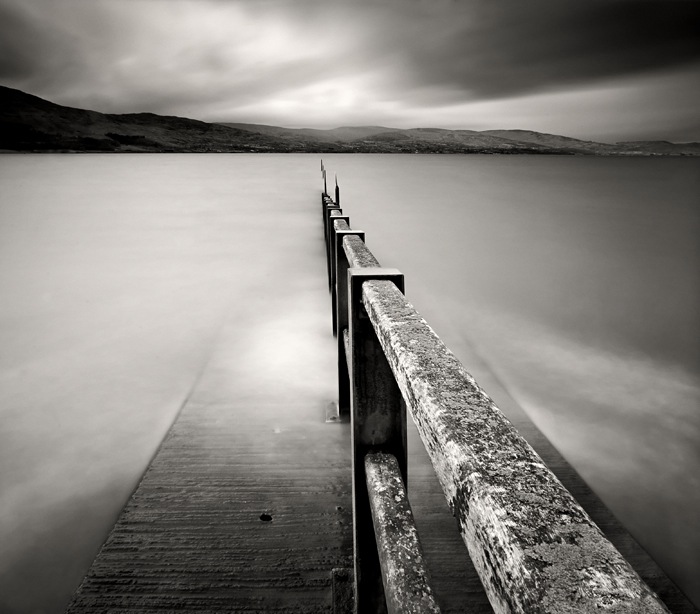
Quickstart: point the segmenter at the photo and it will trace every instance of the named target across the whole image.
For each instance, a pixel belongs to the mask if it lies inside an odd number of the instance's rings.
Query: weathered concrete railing
[[[364,459],[364,467],[374,530],[388,612],[396,613],[432,614],[440,611],[432,591],[428,573],[400,469],[396,457],[383,453],[367,453]]]
[[[335,202],[326,192],[324,166],[322,204],[330,284],[334,310],[334,331],[338,336],[339,413],[352,419],[355,612],[383,611],[385,602],[390,612],[438,612],[406,495],[406,409],[408,405],[452,511],[458,519],[462,537],[496,613],[669,612],[573,498],[403,295],[403,277],[398,270],[382,268],[364,244],[364,232],[351,230],[348,217],[340,211],[337,181]]]

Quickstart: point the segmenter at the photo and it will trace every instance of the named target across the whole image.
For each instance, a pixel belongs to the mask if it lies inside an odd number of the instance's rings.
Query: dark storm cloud
[[[625,99],[627,120],[637,125],[676,111],[663,104],[661,87],[674,87],[678,117],[676,132],[687,122],[700,88],[690,69],[700,63],[700,37],[696,37],[700,1],[587,0],[0,0],[0,82],[62,103],[110,112],[144,110],[216,120],[264,121],[295,125],[335,125],[343,123],[435,124],[465,128],[464,117],[473,125],[500,124],[500,118],[521,117],[524,126],[541,117],[601,116],[612,125],[623,112],[614,101]]]
[[[88,24],[84,21],[76,20],[74,29],[54,22],[51,18],[51,11],[44,12],[43,2],[19,2],[11,0],[0,0],[0,80],[13,85],[17,83],[31,83],[40,87],[53,84],[69,85],[91,75],[89,69],[89,58],[95,54],[94,50],[85,45],[86,39],[77,35],[81,28],[92,31],[95,39],[100,38],[98,23]],[[61,6],[57,2],[54,6],[54,11],[61,11]],[[108,37],[102,36],[102,40],[107,41]]]
[[[614,1],[574,2],[563,0],[538,0],[525,2],[455,2],[431,13],[425,12],[424,18],[412,24],[387,16],[382,32],[372,43],[377,54],[401,54],[403,67],[416,87],[441,86],[453,96],[496,97],[556,88],[677,66],[700,59],[700,2],[659,2]],[[398,20],[399,28],[390,28]]]
[[[356,44],[351,50],[353,59],[361,62],[392,65],[407,83],[418,89],[438,84],[461,96],[467,92],[476,97],[512,95],[675,67],[700,60],[700,3],[696,0],[491,0],[327,0],[323,2],[274,0],[256,3],[248,0],[262,18],[272,10],[286,15],[292,21],[312,21],[319,25],[318,37],[331,37],[346,30],[354,30]]]
[[[24,12],[12,6],[5,6],[0,3],[0,79],[19,78],[28,76],[39,70],[43,62],[47,60],[45,41],[51,37],[50,33],[37,26]]]
[[[459,1],[377,0],[324,0],[219,0],[215,2],[199,2],[204,12],[208,5],[237,6],[255,18],[261,31],[267,28],[271,19],[283,19],[301,32],[331,42],[334,37],[344,46],[344,60],[359,68],[385,65],[396,70],[410,90],[442,85],[445,95],[483,97],[510,95],[662,68],[700,59],[700,36],[696,36],[700,19],[700,2],[695,1],[573,0],[540,0],[496,2],[492,0]],[[77,53],[68,39],[72,33],[66,28],[53,30],[37,13],[22,9],[22,2],[0,2],[0,77],[35,76],[49,63],[55,70],[91,68],[90,54],[100,54],[100,41],[87,39],[98,48],[85,48]],[[218,61],[216,50],[207,45],[207,33],[202,31],[203,52],[185,48],[183,71],[199,59],[203,68]],[[119,22],[111,24],[96,11],[81,24],[102,33],[103,43],[120,35]],[[134,0],[124,3],[135,13],[162,3]],[[299,77],[310,78],[299,66],[295,67]],[[153,53],[157,54],[158,40],[155,36]],[[43,4],[30,0],[24,5]],[[67,7],[77,8],[76,3],[66,3]],[[180,2],[172,0],[175,10]],[[290,80],[282,78],[282,87]]]

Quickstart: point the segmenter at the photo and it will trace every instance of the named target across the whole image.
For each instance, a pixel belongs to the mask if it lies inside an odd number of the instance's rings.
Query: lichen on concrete
[[[496,612],[534,613],[605,611],[612,612],[664,612],[668,611],[605,537],[533,450],[394,285],[387,281],[368,281],[363,284],[363,302],[399,386],[414,419],[450,505],[459,522],[465,542]]]
[[[346,254],[349,266],[357,268],[375,267],[379,267],[380,264],[362,240],[356,235],[343,236],[343,247]]]
[[[392,454],[372,453],[365,456],[365,468],[370,504],[372,512],[387,605],[389,612],[425,614],[436,614],[440,612],[431,587],[429,575],[396,458]]]

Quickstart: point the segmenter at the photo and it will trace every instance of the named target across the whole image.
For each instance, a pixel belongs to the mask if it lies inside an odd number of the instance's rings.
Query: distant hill
[[[149,113],[123,114],[107,114],[61,106],[14,89],[0,87],[0,149],[19,151],[119,151],[152,152],[269,151],[276,150],[277,140],[260,134],[184,118],[157,115]]]
[[[260,133],[282,138],[299,138],[304,139],[309,138],[321,142],[339,142],[346,143],[370,137],[376,134],[390,131],[390,128],[373,126],[345,127],[340,127],[328,130],[314,129],[307,128],[293,129],[267,125],[239,123],[222,123],[221,125]]]
[[[12,88],[0,86],[0,150],[8,151],[133,152],[284,152],[431,153],[542,154],[615,155],[700,155],[700,143],[675,144],[663,141],[619,143],[612,145],[522,130],[495,130],[481,131],[422,128],[404,130],[377,126],[341,127],[329,130],[287,128],[256,124],[232,123],[209,123],[185,118],[144,113],[108,114],[62,106]]]
[[[684,143],[678,144],[665,141],[621,142],[614,144],[601,143],[590,141],[585,141],[564,136],[554,135],[524,130],[488,130],[481,133],[512,140],[513,142],[538,144],[551,148],[566,149],[576,153],[582,153],[614,155],[624,154],[629,155],[700,155],[700,143]]]

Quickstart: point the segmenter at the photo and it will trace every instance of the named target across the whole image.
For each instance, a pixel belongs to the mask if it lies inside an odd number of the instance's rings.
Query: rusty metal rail
[[[354,525],[355,612],[396,611],[439,611],[415,605],[416,595],[430,594],[427,571],[420,566],[402,573],[399,586],[396,582],[397,553],[386,536],[387,522],[411,514],[404,491],[395,504],[378,493],[387,489],[387,479],[380,480],[379,459],[394,456],[391,483],[406,482],[406,410],[408,406],[450,506],[459,523],[461,535],[496,613],[630,612],[660,613],[669,611],[605,536],[404,296],[404,276],[395,269],[382,268],[364,243],[364,231],[354,231],[338,206],[339,192],[336,180],[336,201],[323,191],[322,200],[330,285],[334,312],[334,331],[338,339],[339,414],[352,422]],[[407,531],[416,545],[414,556],[422,561],[417,535],[409,523]]]

